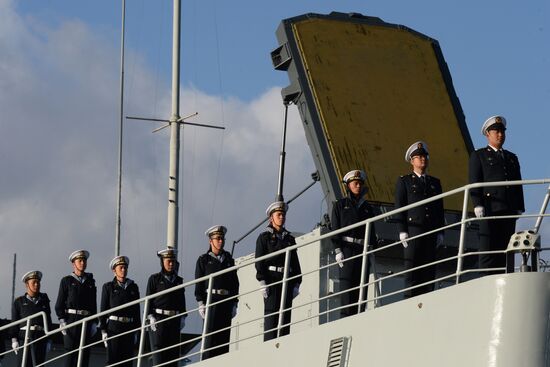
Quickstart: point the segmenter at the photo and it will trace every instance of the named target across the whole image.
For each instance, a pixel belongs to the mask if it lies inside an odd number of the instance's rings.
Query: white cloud
[[[20,18],[6,2],[1,2],[0,26],[1,68],[0,108],[2,112],[0,145],[2,177],[0,191],[0,239],[3,255],[0,261],[0,293],[7,295],[11,290],[12,253],[18,253],[16,295],[24,293],[19,276],[32,268],[44,271],[43,289],[55,303],[59,279],[71,270],[66,256],[75,249],[85,248],[92,252],[88,270],[94,273],[99,287],[112,277],[107,264],[114,254],[117,148],[118,50],[83,23],[76,21],[61,23],[55,28],[33,24],[31,20]],[[193,101],[200,116],[192,121],[226,125],[225,131],[186,127],[183,134],[182,203],[183,230],[180,234],[184,277],[193,278],[195,258],[208,246],[203,231],[215,222],[229,226],[229,238],[234,239],[263,218],[265,208],[275,196],[283,108],[278,88],[273,88],[249,103],[230,98],[224,100],[193,89],[182,91],[182,116],[188,112],[186,101]],[[125,123],[124,156],[122,252],[131,258],[130,276],[137,281],[144,294],[147,275],[158,270],[157,250],[164,246],[166,227],[168,144],[167,131],[151,135],[154,124],[129,121]],[[155,97],[154,90],[159,87],[155,78],[135,53],[129,52],[135,61],[127,92],[126,115],[164,118],[170,114],[168,88],[162,86],[163,94]],[[293,108],[290,116],[287,149],[287,195],[293,194],[310,182],[309,174],[314,170],[297,113]],[[289,218],[289,228],[302,231],[310,230],[318,219],[319,205],[310,200],[316,193],[308,193],[308,200],[297,201]],[[255,239],[254,234],[238,249],[237,254],[252,252]],[[10,303],[7,296],[0,303],[0,317],[9,317]],[[188,292],[188,304],[192,306],[194,297]]]
[[[41,269],[45,274],[43,290],[55,301],[59,279],[71,269],[66,257],[73,249],[86,248],[91,251],[90,268],[100,285],[111,277],[108,265],[114,251],[118,117],[118,47],[108,42],[83,23],[75,20],[52,27],[21,18],[14,12],[11,1],[0,0],[0,172],[0,241],[3,255],[0,259],[0,317],[9,317],[12,253],[18,253],[17,294],[24,292],[19,277],[29,269]],[[182,191],[181,204],[183,229],[180,235],[184,276],[190,280],[193,276],[195,258],[208,246],[203,233],[211,224],[226,224],[229,228],[228,238],[233,241],[264,217],[264,210],[275,196],[283,111],[279,90],[276,86],[249,102],[209,95],[191,88],[182,92],[181,116],[197,111],[201,114],[191,121],[227,126],[225,131],[186,127],[183,134]],[[168,144],[167,130],[151,135],[154,125],[144,122],[126,121],[125,126],[124,159],[122,252],[131,258],[130,275],[139,283],[143,295],[147,276],[158,269],[157,250],[164,246],[166,227]],[[126,60],[132,60],[132,67],[127,70],[126,115],[166,118],[170,110],[169,87],[158,80],[135,51],[129,50]],[[285,197],[289,198],[308,184],[314,168],[296,109],[291,105],[288,130]],[[320,189],[319,184],[292,204],[287,227],[297,231],[307,231],[313,228],[323,211]],[[253,251],[256,235],[250,235],[235,252],[242,255]],[[188,292],[188,306],[193,306],[193,295]]]

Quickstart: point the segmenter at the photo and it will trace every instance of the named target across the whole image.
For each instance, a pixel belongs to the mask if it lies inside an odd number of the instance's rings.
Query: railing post
[[[200,356],[200,360],[202,360],[202,356],[204,351],[205,337],[206,339],[208,321],[212,292],[213,277],[214,276],[210,275],[208,280],[207,297],[205,307],[205,314],[201,341]]]
[[[462,212],[460,234],[457,259],[456,280],[456,284],[460,284],[460,275],[462,271],[463,263],[464,243],[465,239],[466,227],[467,212],[468,206],[469,188],[465,188],[464,192],[463,207]]]
[[[146,326],[145,326],[147,318],[147,314],[149,306],[149,298],[146,298],[144,305],[144,306],[141,329],[139,345],[138,350],[137,363],[137,367],[141,367],[143,350],[144,349],[144,345],[146,330]]]
[[[30,323],[31,319],[29,319],[31,318],[27,319],[25,331],[25,336],[23,341],[23,345],[22,366],[26,366],[26,363],[28,355],[28,347]]]
[[[79,346],[78,350],[78,354],[77,367],[81,367],[82,366],[83,352],[83,347],[85,343],[86,339],[87,319],[82,322],[81,330],[81,334]]]
[[[549,202],[550,198],[550,185],[547,189],[547,192],[543,200],[543,203],[539,212],[539,216],[537,218],[536,223],[534,229],[535,233],[538,233],[543,219],[544,218],[543,216],[545,212]]]
[[[364,296],[364,290],[365,278],[368,261],[368,257],[367,253],[368,249],[368,241],[370,234],[370,223],[368,220],[365,225],[365,236],[363,246],[362,260],[361,273],[359,289],[358,309],[358,313],[361,313],[361,308]]]
[[[286,294],[288,286],[287,283],[289,265],[289,261],[290,255],[288,248],[285,252],[285,259],[283,271],[282,287],[281,294],[281,299],[278,317],[277,333],[277,337],[279,337],[280,330],[282,326],[283,322],[283,318],[286,301]]]

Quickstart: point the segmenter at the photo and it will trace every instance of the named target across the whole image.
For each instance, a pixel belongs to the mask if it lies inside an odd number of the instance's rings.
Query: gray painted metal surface
[[[397,33],[406,32],[431,44],[432,53],[429,57],[434,59],[444,84],[439,100],[430,102],[425,108],[435,108],[440,104],[448,103],[452,116],[447,116],[458,124],[458,136],[453,137],[455,141],[463,140],[464,149],[468,152],[473,151],[473,145],[467,129],[463,112],[453,86],[451,77],[439,45],[436,40],[402,25],[387,23],[379,18],[353,13],[347,14],[334,12],[328,15],[310,13],[283,20],[275,33],[280,44],[271,54],[273,65],[276,70],[286,71],[291,84],[282,90],[282,98],[285,103],[290,101],[296,105],[301,116],[306,137],[315,164],[320,174],[323,191],[329,203],[343,196],[341,180],[344,172],[337,171],[353,162],[362,162],[362,158],[356,156],[360,147],[341,147],[354,157],[346,157],[349,162],[343,162],[342,154],[333,150],[334,136],[327,136],[323,126],[327,124],[341,124],[342,114],[350,113],[339,106],[325,107],[325,111],[335,109],[337,118],[324,117],[322,105],[331,101],[320,100],[316,94],[323,83],[323,75],[316,75],[307,63],[307,58],[303,51],[305,41],[298,36],[297,27],[311,20],[346,23],[365,26],[360,32],[369,32],[363,29],[385,28],[393,30]],[[362,111],[360,119],[355,119],[350,115],[345,117],[354,124],[362,126],[365,142],[373,143],[376,126],[380,126],[380,116],[366,105]],[[345,38],[354,36],[348,33],[342,35],[340,41],[330,46],[330,55],[320,52],[316,57],[323,58],[319,63],[331,64],[339,59],[347,57],[364,57],[364,54],[356,55]],[[365,65],[359,70],[354,69],[341,72],[347,79],[336,81],[342,85],[338,88],[334,85],[322,87],[335,91],[348,90],[350,95],[358,94],[365,87],[356,83],[356,77],[371,72]],[[410,96],[401,96],[393,95],[389,108],[395,108],[406,103]],[[400,130],[398,139],[413,142],[420,138],[415,135]],[[411,123],[411,117],[402,116],[401,126],[405,127]],[[434,142],[442,133],[436,130],[424,139],[431,137]],[[401,68],[408,69],[405,57],[403,60],[393,59],[394,64],[404,63]],[[386,154],[383,159],[394,164],[393,157]],[[366,37],[357,42],[366,46],[369,42]],[[352,100],[351,105],[359,105],[361,101]],[[391,81],[399,86],[400,80],[396,79]],[[369,172],[370,167],[351,167],[365,169]],[[335,74],[339,72],[336,66],[332,69]],[[370,177],[373,183],[377,181],[377,177]],[[385,48],[379,48],[378,52],[383,52]],[[387,45],[387,50],[395,46]],[[317,46],[308,45],[313,49]]]
[[[351,367],[361,366],[378,367],[398,366],[449,367],[479,366],[488,367],[515,367],[519,366],[542,367],[549,365],[549,360],[550,273],[516,273],[489,276],[399,302],[354,316],[304,330],[293,330],[289,336],[233,351],[226,355],[202,362],[200,366],[221,366],[234,365],[272,367],[325,366],[327,361],[331,340],[342,337],[349,337],[349,356],[344,365]]]
[[[328,363],[330,342],[341,337],[348,337],[344,366],[365,365],[366,361],[373,366],[399,366],[405,364],[416,366],[436,366],[443,362],[449,366],[547,366],[549,353],[550,285],[550,273],[529,272],[487,276],[444,288],[412,299],[388,301],[387,296],[400,294],[405,290],[398,280],[404,273],[399,271],[379,277],[371,277],[366,302],[372,307],[366,312],[343,319],[327,318],[325,312],[334,313],[339,304],[326,302],[338,294],[338,286],[330,287],[323,269],[338,266],[330,257],[324,265],[324,242],[350,229],[346,227],[326,234],[321,228],[298,237],[295,245],[259,258],[252,256],[239,260],[236,267],[242,286],[240,291],[238,316],[233,320],[231,349],[229,353],[200,363],[204,365],[262,364],[267,367],[285,364],[292,366],[314,366]],[[255,278],[255,262],[288,253],[296,248],[302,265],[302,281],[301,293],[294,301],[289,335],[264,343],[262,338],[263,302],[259,285]],[[230,268],[115,308],[90,316],[62,328],[46,331],[47,335],[58,336],[61,330],[95,321],[99,315],[113,312],[135,303],[147,303],[152,298],[184,287],[190,289],[197,283],[234,270]],[[486,185],[548,185],[550,179],[472,184],[441,195],[451,195]],[[470,272],[458,266],[455,272],[435,280],[438,284],[446,280],[464,279],[463,275]],[[409,207],[403,208],[369,219],[353,226],[368,226]],[[149,365],[142,332],[139,358],[142,365]],[[200,335],[190,335],[181,344],[188,345],[202,341]],[[370,250],[364,247],[363,260],[379,252],[380,248]],[[381,295],[374,294],[374,280],[382,282]],[[450,261],[466,256],[477,257],[478,253],[457,253]],[[483,219],[469,218],[465,221],[447,226],[463,225]],[[22,320],[0,327],[0,331],[28,321]],[[186,349],[181,358],[196,358],[196,352],[190,353]],[[527,214],[520,217],[536,219],[540,214]],[[413,204],[422,205],[426,201],[439,199],[435,197]],[[197,308],[189,308],[187,314],[197,313]],[[401,242],[394,242],[389,247],[401,247]],[[148,328],[143,316],[141,329]],[[537,253],[538,245],[529,250]]]

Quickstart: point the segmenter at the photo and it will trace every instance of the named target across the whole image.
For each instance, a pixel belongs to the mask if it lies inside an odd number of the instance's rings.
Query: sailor
[[[60,323],[60,327],[64,327],[73,322],[78,321],[89,316],[97,313],[97,291],[94,278],[92,273],[86,273],[87,263],[89,256],[89,252],[85,250],[77,250],[70,254],[69,260],[72,264],[73,272],[61,279],[57,300],[55,306],[55,310]],[[74,351],[65,358],[65,367],[73,367],[77,365],[78,355],[78,349],[81,338],[81,325],[61,331],[64,336],[64,345],[67,351]],[[85,344],[88,344],[97,331],[97,322],[90,321],[86,323]],[[87,367],[89,362],[90,348],[82,349],[82,366]]]
[[[358,313],[359,291],[362,263],[362,257],[358,256],[364,251],[365,226],[360,226],[332,237],[332,242],[335,254],[335,259],[339,266],[339,284],[341,293],[340,298],[341,306],[351,305],[340,309],[340,317],[346,317]],[[333,203],[331,222],[332,231],[366,220],[373,217],[373,212],[365,197],[367,190],[365,185],[366,173],[361,170],[352,170],[343,176],[343,182],[346,186],[347,196]],[[371,224],[369,239],[369,245],[373,245],[376,241],[375,228]],[[369,264],[367,260],[365,274],[369,274]],[[364,287],[365,296],[368,287]]]
[[[469,183],[521,180],[520,164],[515,154],[502,148],[506,137],[506,118],[497,115],[487,119],[482,126],[481,132],[487,139],[487,146],[477,150],[471,154],[469,164]],[[525,212],[523,191],[522,186],[515,185],[513,186],[497,186],[472,189],[470,191],[476,217],[515,215]],[[506,249],[511,236],[515,232],[516,218],[485,220],[479,221],[480,251],[501,251]],[[505,254],[481,254],[479,260],[479,267],[483,269],[507,267],[513,273],[514,265],[513,253],[507,259]],[[503,271],[494,271],[490,273],[499,273]]]
[[[413,270],[412,269],[436,261],[436,247],[442,244],[444,239],[444,232],[438,232],[412,240],[406,241],[409,237],[417,236],[429,231],[442,227],[444,223],[444,211],[443,200],[439,199],[400,213],[395,216],[398,222],[399,238],[405,248],[405,264],[408,271],[405,275],[406,287],[414,287],[420,284],[435,280],[436,266],[431,266]],[[429,153],[427,144],[422,141],[417,141],[408,148],[405,154],[405,159],[412,167],[412,173],[401,176],[397,179],[395,194],[395,209],[400,208],[437,195],[442,194],[442,187],[439,179],[426,173],[429,165]],[[433,283],[411,289],[404,296],[411,297],[432,291],[435,285]]]
[[[185,319],[188,315],[178,316],[186,312],[185,289],[181,288],[176,290],[151,299],[148,306],[147,312],[151,333],[151,342],[153,350],[159,350],[179,343],[181,333],[185,325]],[[150,275],[147,286],[146,295],[148,296],[183,284],[183,278],[177,275],[178,264],[177,259],[177,250],[173,248],[169,247],[168,248],[158,251],[156,255],[160,258],[161,272]],[[171,361],[180,357],[180,346],[176,346],[153,354],[154,365]],[[167,364],[162,365],[176,367],[179,363],[177,361]]]
[[[287,278],[284,309],[291,309],[293,300],[299,293],[299,288],[302,280],[300,265],[296,250],[290,250],[289,255],[289,268],[285,270],[285,253],[255,263],[256,271],[256,278],[260,282],[262,294],[264,298],[264,341],[272,339],[289,334],[290,328],[291,314],[290,310],[283,312],[281,328],[277,331],[280,310],[283,284],[282,282],[285,271],[288,270],[286,276]],[[258,258],[294,245],[296,240],[284,226],[288,207],[283,201],[276,201],[268,206],[266,214],[269,219],[269,224],[264,232],[259,235],[256,242],[255,258]]]
[[[42,274],[40,271],[28,271],[22,278],[26,288],[26,294],[15,299],[12,308],[12,321],[17,321],[40,312],[45,312],[47,325],[44,324],[43,316],[38,316],[30,320],[29,330],[28,331],[26,323],[18,324],[12,331],[12,348],[18,356],[18,365],[22,367],[23,345],[26,334],[28,343],[30,343],[28,349],[25,366],[29,367],[41,364],[45,361],[46,354],[51,348],[51,340],[48,338],[42,338],[45,334],[45,326],[50,330],[52,326],[51,317],[50,301],[46,293],[40,293]]]
[[[195,296],[199,306],[199,314],[204,320],[207,314],[206,334],[214,333],[205,337],[204,344],[205,351],[202,356],[202,360],[229,352],[229,348],[231,319],[236,315],[238,299],[233,297],[237,296],[239,291],[239,281],[235,270],[212,278],[209,304],[219,303],[213,306],[206,307],[207,303],[209,282],[205,280],[195,284]],[[209,246],[208,251],[197,258],[195,273],[196,279],[233,267],[235,263],[230,253],[224,250],[226,226],[216,225],[209,228],[205,233],[209,240]]]
[[[111,364],[125,360],[133,357],[134,348],[137,341],[138,332],[137,331],[117,336],[117,335],[137,328],[141,325],[140,316],[140,304],[135,304],[128,307],[100,317],[100,326],[102,337],[104,344],[107,349],[107,364]],[[135,282],[127,277],[129,262],[129,258],[125,256],[117,256],[111,260],[109,265],[114,275],[113,280],[103,284],[100,308],[102,312],[115,307],[122,305],[140,298],[139,289]],[[132,360],[118,365],[132,367]]]

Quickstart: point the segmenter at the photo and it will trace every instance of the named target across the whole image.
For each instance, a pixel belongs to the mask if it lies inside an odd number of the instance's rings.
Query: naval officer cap
[[[227,234],[227,228],[224,226],[220,225],[216,225],[211,227],[205,231],[205,235],[210,238],[211,237],[215,235],[219,235],[223,237],[225,237],[226,232]]]
[[[168,247],[168,248],[161,250],[157,252],[157,256],[164,259],[165,258],[176,258],[177,256],[177,250],[174,248],[172,248]]]
[[[415,156],[429,156],[429,154],[428,147],[426,143],[422,141],[418,141],[414,143],[407,149],[405,156],[405,161],[408,162]]]
[[[358,180],[364,182],[366,179],[366,174],[364,171],[360,170],[352,170],[347,173],[343,178],[343,183],[348,184],[353,181]]]
[[[70,254],[69,259],[70,262],[74,262],[77,259],[82,259],[87,260],[89,257],[89,252],[86,250],[77,250]]]
[[[37,279],[40,281],[42,278],[42,272],[36,270],[34,271],[30,271],[24,274],[21,280],[22,280],[23,283],[25,283],[29,280],[33,279]]]
[[[487,135],[488,131],[491,130],[498,130],[505,131],[506,129],[506,119],[502,116],[498,115],[490,117],[486,120],[482,126],[481,131],[482,135]]]
[[[283,201],[277,201],[275,202],[274,202],[267,207],[266,212],[267,217],[270,217],[272,213],[279,211],[285,212],[285,214],[288,210],[288,205]]]
[[[109,265],[111,269],[115,269],[116,266],[121,265],[126,265],[128,268],[129,264],[129,258],[126,256],[116,256],[111,260],[110,265]]]

